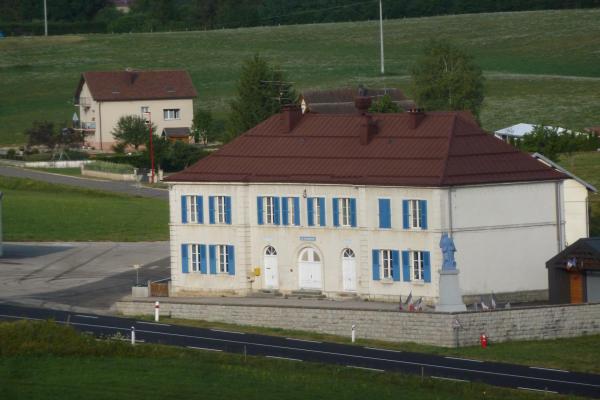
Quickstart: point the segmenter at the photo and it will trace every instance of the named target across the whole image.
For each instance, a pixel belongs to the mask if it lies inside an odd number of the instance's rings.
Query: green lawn
[[[15,323],[0,323],[0,399],[152,399],[179,398],[258,399],[262,400],[277,399],[420,399],[454,400],[489,399],[559,399],[564,397],[498,388],[480,384],[455,383],[390,373],[383,374],[337,366],[293,362],[189,350],[151,345],[140,345],[133,347],[124,342],[95,341],[92,337],[81,336],[70,328],[48,323],[19,322]]]
[[[79,168],[31,168],[32,170],[57,174],[72,176],[81,176],[81,169]]]
[[[451,39],[473,55],[485,71],[487,95],[482,114],[483,127],[491,130],[521,122],[557,124],[572,128],[581,128],[600,123],[597,112],[600,107],[600,9],[588,9],[446,16],[385,21],[386,77],[379,76],[378,22],[367,22],[271,27],[192,32],[108,35],[79,35],[48,37],[13,37],[0,40],[0,84],[7,96],[0,96],[0,144],[24,143],[23,131],[35,118],[69,122],[74,110],[71,102],[81,71],[133,68],[184,68],[189,70],[199,93],[198,104],[208,107],[223,117],[227,111],[227,104],[234,91],[241,60],[259,52],[284,70],[299,90],[363,84],[375,87],[394,87],[408,90],[408,71],[426,40],[433,38]]]
[[[4,241],[143,241],[168,240],[168,201],[128,196],[50,184],[24,179],[0,177],[0,191],[4,193],[2,213]]]
[[[562,166],[579,177],[593,185],[600,191],[600,152],[578,152],[571,155],[562,155],[560,162]],[[590,236],[600,236],[600,194],[595,194],[589,193],[589,200],[591,208],[590,213]]]

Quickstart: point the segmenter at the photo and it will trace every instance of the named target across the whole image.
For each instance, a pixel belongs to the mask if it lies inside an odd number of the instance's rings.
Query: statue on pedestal
[[[440,271],[439,290],[439,300],[436,306],[436,311],[441,312],[451,312],[466,311],[466,307],[462,300],[462,297],[459,285],[459,271],[457,268],[454,254],[456,250],[453,239],[446,233],[442,233],[439,245],[442,252],[443,258],[442,267]]]

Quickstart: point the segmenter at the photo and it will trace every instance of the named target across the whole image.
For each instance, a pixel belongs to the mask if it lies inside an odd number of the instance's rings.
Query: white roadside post
[[[156,301],[155,304],[155,311],[154,316],[155,322],[159,322],[159,312],[160,306],[159,301]]]
[[[352,343],[355,343],[356,336],[356,332],[355,331],[356,325],[354,324],[352,325],[351,334],[351,339]]]
[[[133,325],[131,328],[131,344],[134,345],[135,345],[135,328]]]

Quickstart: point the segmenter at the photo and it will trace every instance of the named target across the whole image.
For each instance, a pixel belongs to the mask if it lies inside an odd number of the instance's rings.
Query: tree
[[[398,113],[402,111],[398,105],[392,101],[390,94],[386,94],[380,98],[372,103],[369,109],[369,112],[376,113]]]
[[[424,52],[417,60],[412,69],[412,82],[416,103],[428,110],[444,111],[453,110],[470,110],[477,119],[484,99],[484,80],[481,68],[474,62],[473,58],[459,48],[447,42],[433,41],[428,44]]]
[[[240,78],[237,87],[237,96],[230,104],[231,110],[228,133],[231,139],[253,127],[279,111],[282,105],[296,103],[296,95],[290,83],[285,81],[283,72],[271,66],[259,54],[243,62]]]
[[[28,138],[28,145],[31,146],[42,145],[52,149],[56,146],[57,142],[57,135],[56,135],[53,122],[45,121],[34,121],[32,128],[27,129],[25,133]]]
[[[217,130],[215,122],[210,111],[199,108],[195,111],[193,119],[192,130],[196,143],[201,142],[206,145],[210,141],[215,141],[217,134]]]
[[[125,145],[132,145],[137,152],[139,146],[147,142],[149,137],[149,127],[144,118],[134,115],[128,115],[120,118],[117,123],[117,126],[113,129],[112,134],[115,139]],[[152,123],[152,132],[156,134],[157,127]]]

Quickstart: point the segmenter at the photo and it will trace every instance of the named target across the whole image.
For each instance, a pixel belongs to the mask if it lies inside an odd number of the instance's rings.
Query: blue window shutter
[[[289,203],[288,205],[289,198],[285,197],[282,197],[281,200],[282,220],[282,225],[286,226],[289,225],[289,214],[288,216],[289,210]]]
[[[333,222],[333,224],[335,227],[339,227],[339,199],[337,198],[333,198],[332,201]]]
[[[183,195],[181,197],[181,220],[183,224],[187,223],[187,196]]]
[[[400,255],[398,250],[393,250],[391,251],[392,257],[392,276],[394,281],[399,281],[401,280],[400,275],[401,274],[400,267]]]
[[[402,251],[402,253],[403,281],[408,282],[410,281],[410,267],[411,269],[410,262],[409,251]]]
[[[379,228],[391,228],[391,216],[390,203],[391,203],[390,199],[379,199]]]
[[[409,202],[408,200],[404,200],[402,201],[403,213],[403,228],[405,229],[409,229],[410,225],[409,216]]]
[[[424,270],[423,268],[424,274],[424,281],[429,283],[430,281],[431,283],[431,277],[430,256],[430,252],[426,251],[424,252],[423,253],[423,258]]]
[[[213,196],[209,196],[209,220],[210,224],[215,224],[215,197]]]
[[[216,262],[217,264],[216,255],[216,245],[209,245],[209,264],[210,274],[216,274],[217,272],[217,267]]]
[[[273,210],[274,216],[273,220],[275,225],[280,225],[280,198],[278,197],[273,197]]]
[[[421,200],[420,203],[421,223],[421,228],[425,230],[426,229],[428,228],[427,217],[427,201],[425,200]]]
[[[257,199],[257,213],[258,223],[259,225],[263,225],[263,198],[262,196],[258,196]]]
[[[224,196],[225,217],[225,223],[228,224],[232,224],[232,206],[231,208],[232,203],[231,198],[230,196],[226,196],[225,198]]]
[[[326,205],[325,198],[323,197],[318,198],[318,199],[320,206],[320,220],[319,222],[320,226],[326,226]]]
[[[373,251],[372,249],[372,259],[373,257],[372,264],[372,274],[373,280],[380,280],[380,273],[379,254],[379,250],[374,249]]]
[[[182,273],[189,273],[189,266],[188,249],[188,245],[186,244],[181,244],[181,257]]]
[[[196,196],[196,205],[197,223],[202,224],[204,223],[203,214],[203,196]]]
[[[308,223],[309,226],[314,226],[314,198],[307,198],[308,221]]]
[[[293,198],[294,206],[294,219],[293,224],[297,226],[300,226],[300,199],[299,197],[295,197]]]
[[[235,275],[235,259],[234,246],[232,245],[228,245],[227,247],[228,251],[229,263],[228,267],[229,271],[229,275]]]
[[[200,270],[201,274],[207,274],[208,270],[207,269],[207,258],[206,245],[200,245]]]
[[[351,198],[350,201],[350,223],[352,227],[356,227],[357,225],[357,215],[356,204],[356,200],[355,198]]]

